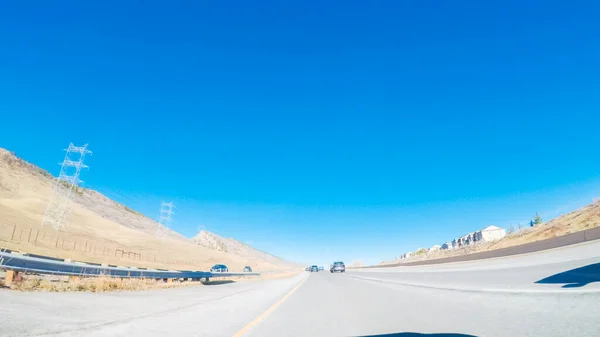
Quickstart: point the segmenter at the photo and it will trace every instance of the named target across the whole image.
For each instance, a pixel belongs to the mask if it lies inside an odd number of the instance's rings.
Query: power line
[[[161,206],[159,218],[159,221],[157,225],[156,236],[157,238],[164,239],[168,237],[169,228],[174,207],[173,202],[166,203],[165,201],[161,202]]]
[[[82,182],[79,177],[82,168],[89,168],[83,162],[87,154],[93,154],[87,148],[88,144],[78,147],[70,143],[66,150],[65,158],[61,164],[61,170],[58,177],[54,180],[53,187],[53,191],[49,201],[47,207],[41,226],[48,224],[52,226],[55,230],[66,230],[66,221],[70,213],[71,207],[71,200],[72,192],[78,188]]]

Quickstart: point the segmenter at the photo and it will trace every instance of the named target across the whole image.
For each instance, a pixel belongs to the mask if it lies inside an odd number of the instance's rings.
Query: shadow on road
[[[537,281],[534,283],[541,284],[564,284],[561,288],[571,288],[582,287],[590,283],[600,281],[600,263],[597,263],[559,273],[553,275]]]
[[[220,285],[224,284],[235,283],[235,281],[231,280],[213,280],[215,281],[202,282],[203,285]]]
[[[362,337],[477,337],[473,335],[454,333],[423,333],[405,332],[396,333],[384,334],[375,335],[361,336]]]

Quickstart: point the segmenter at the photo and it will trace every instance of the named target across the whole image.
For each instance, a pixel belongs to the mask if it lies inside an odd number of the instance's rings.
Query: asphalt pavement
[[[305,272],[292,279],[267,281],[252,281],[219,285],[180,288],[155,291],[95,294],[85,293],[22,293],[0,290],[0,336],[235,336],[422,336],[571,336],[599,336],[600,329],[600,241],[542,252],[483,261],[427,266],[380,268],[332,274],[327,271],[315,273]]]
[[[600,256],[575,260],[560,261],[531,265],[527,265],[525,258],[519,259],[511,259],[514,266],[510,267],[505,261],[499,260],[499,266],[487,265],[481,263],[474,265],[463,264],[452,266],[439,265],[437,269],[431,266],[396,268],[384,268],[347,271],[348,275],[354,278],[399,284],[416,287],[453,290],[485,292],[512,293],[546,293],[554,295],[568,296],[577,293],[596,293],[600,291]],[[532,255],[527,257],[528,260],[536,257]]]
[[[204,285],[158,290],[131,292],[79,293],[19,292],[0,289],[0,337],[34,336],[86,337],[111,336],[129,336],[133,337],[150,336],[183,336],[230,337],[261,314],[298,284],[301,280],[306,278],[307,274],[301,274],[296,277],[288,279],[263,281],[251,280],[235,283],[212,285]]]
[[[600,296],[596,294],[572,294],[565,296],[532,293],[508,294],[481,292],[459,291],[404,286],[398,284],[353,278],[351,274],[314,273],[296,292],[266,319],[249,332],[248,336],[283,336],[280,332],[285,331],[285,336],[383,336],[409,332],[431,334],[435,333],[462,334],[477,336],[597,336],[600,331]]]

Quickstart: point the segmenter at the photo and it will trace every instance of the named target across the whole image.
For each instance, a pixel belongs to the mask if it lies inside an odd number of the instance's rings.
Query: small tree
[[[415,255],[419,255],[426,254],[427,252],[427,250],[423,248],[420,249],[415,252]]]
[[[518,230],[519,232],[522,228],[522,225],[520,223],[517,225]]]
[[[533,221],[534,225],[538,225],[542,223],[543,220],[542,219],[537,212],[536,215]]]
[[[507,230],[507,234],[512,234],[514,231],[514,227],[511,225],[510,225]]]

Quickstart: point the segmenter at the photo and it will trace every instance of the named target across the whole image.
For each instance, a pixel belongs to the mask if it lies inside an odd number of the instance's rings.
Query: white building
[[[485,228],[478,231],[472,232],[455,239],[450,242],[448,242],[441,246],[441,249],[448,249],[457,248],[468,245],[474,244],[480,242],[488,242],[497,240],[501,239],[506,236],[506,232],[504,229],[494,226],[489,226]]]
[[[487,242],[499,240],[506,236],[506,230],[492,225],[474,233],[474,237],[475,241],[482,241]]]
[[[475,233],[469,233],[457,239],[458,247],[463,246],[471,244],[473,241],[473,234]]]
[[[440,245],[436,245],[432,246],[429,250],[430,251],[438,251],[442,248],[441,247]]]

